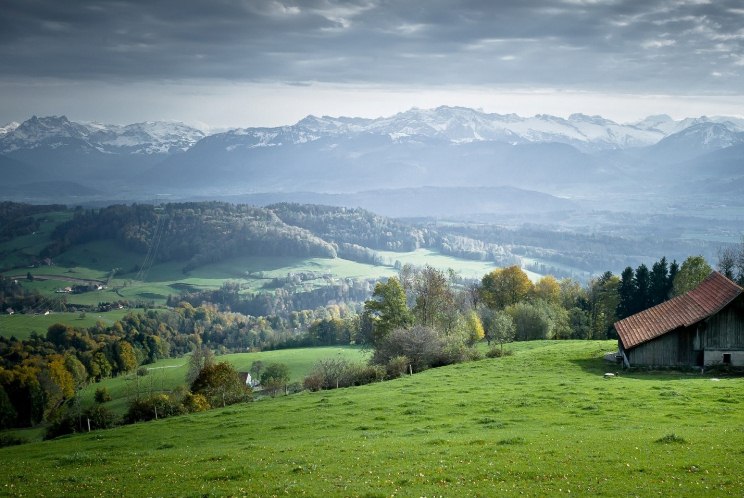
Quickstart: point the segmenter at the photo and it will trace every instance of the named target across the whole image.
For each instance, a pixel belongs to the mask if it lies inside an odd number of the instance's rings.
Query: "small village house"
[[[698,367],[727,365],[735,367],[744,367],[744,289],[717,272],[713,272],[696,288],[682,295],[619,321],[614,324],[619,340],[619,352],[625,367],[645,366],[662,367]]]

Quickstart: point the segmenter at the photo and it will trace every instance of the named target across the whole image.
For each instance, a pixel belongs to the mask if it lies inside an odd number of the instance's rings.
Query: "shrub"
[[[107,388],[102,386],[101,388],[97,388],[94,395],[94,399],[96,403],[102,403],[107,402],[113,400]]]
[[[140,421],[146,421],[158,418],[162,418],[182,414],[186,412],[185,408],[173,398],[165,394],[155,394],[148,397],[134,400],[130,405],[125,418],[126,423],[134,423]]]
[[[389,360],[385,367],[386,373],[387,378],[394,379],[402,376],[408,371],[409,361],[407,357],[399,355],[394,357]]]
[[[83,419],[89,419],[90,421],[91,429],[105,429],[113,427],[116,425],[117,419],[116,415],[109,409],[101,405],[95,405],[83,412]]]
[[[371,363],[381,365],[387,365],[393,357],[402,355],[407,357],[414,372],[425,370],[437,362],[442,353],[444,343],[434,330],[421,326],[415,326],[410,329],[398,329],[394,330],[379,342],[374,352]]]
[[[182,404],[185,410],[190,413],[205,411],[211,408],[210,404],[205,396],[201,394],[188,393],[183,397]]]
[[[322,374],[318,372],[312,372],[304,378],[303,383],[303,387],[313,392],[319,391],[323,389],[324,383],[324,378]]]
[[[491,358],[498,358],[504,356],[509,356],[513,354],[513,351],[508,349],[504,350],[499,347],[494,346],[486,353],[486,357]]]
[[[146,376],[149,374],[149,370],[148,368],[144,366],[140,366],[137,370],[136,372],[137,376],[143,377],[141,376]]]
[[[0,434],[0,448],[24,444],[28,442],[27,440],[16,436],[11,434]]]

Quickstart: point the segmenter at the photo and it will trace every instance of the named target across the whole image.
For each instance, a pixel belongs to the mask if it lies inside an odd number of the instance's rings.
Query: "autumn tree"
[[[532,290],[533,286],[525,272],[519,266],[513,266],[503,269],[497,269],[484,276],[481,282],[481,287],[482,301],[489,307],[493,309],[503,309],[524,300]]]
[[[551,275],[546,275],[537,282],[534,286],[533,294],[537,299],[541,299],[552,304],[558,304],[561,299],[561,288],[559,282]]]
[[[465,324],[467,344],[471,346],[482,340],[485,336],[484,328],[481,320],[479,316],[474,310],[471,310],[466,313]]]

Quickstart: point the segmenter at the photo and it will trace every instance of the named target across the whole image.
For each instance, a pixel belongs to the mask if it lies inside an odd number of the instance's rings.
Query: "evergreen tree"
[[[629,266],[622,272],[618,289],[619,297],[619,303],[617,309],[617,319],[619,320],[627,317],[635,313],[634,309],[636,289],[633,269]]]
[[[665,257],[662,257],[660,261],[656,262],[652,267],[650,278],[650,290],[651,306],[654,306],[668,300],[668,286],[669,272],[667,262]]]
[[[635,272],[634,278],[635,288],[635,295],[633,309],[634,314],[647,309],[651,306],[650,283],[650,276],[648,268],[644,263],[638,266]]]
[[[673,262],[670,264],[668,277],[667,282],[667,291],[666,293],[667,299],[673,297],[673,287],[674,281],[676,277],[679,272],[679,264],[674,259]]]

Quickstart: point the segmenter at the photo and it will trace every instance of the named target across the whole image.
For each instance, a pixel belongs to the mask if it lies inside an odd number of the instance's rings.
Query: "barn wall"
[[[705,350],[719,350],[723,351],[732,350],[737,350],[744,351],[744,299],[738,299],[720,312],[706,320],[705,341]]]
[[[626,352],[629,362],[631,366],[691,366],[696,364],[696,353],[693,349],[693,343],[695,339],[696,328],[688,328],[675,330],[648,342],[642,344]]]
[[[710,366],[723,365],[724,354],[731,354],[731,360],[730,365],[736,367],[744,367],[744,351],[720,350],[705,350],[705,365]]]

